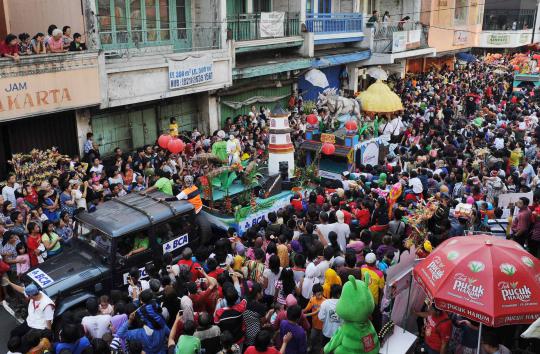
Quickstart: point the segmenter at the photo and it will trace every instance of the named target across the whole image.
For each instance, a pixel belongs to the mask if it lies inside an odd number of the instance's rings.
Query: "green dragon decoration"
[[[352,275],[349,275],[348,280],[343,287],[342,294],[336,306],[336,313],[343,322],[339,329],[335,332],[330,341],[324,348],[324,353],[343,354],[378,354],[380,347],[379,339],[375,330],[369,319],[370,316],[375,306],[372,295],[368,288],[369,276],[363,281],[355,279]]]

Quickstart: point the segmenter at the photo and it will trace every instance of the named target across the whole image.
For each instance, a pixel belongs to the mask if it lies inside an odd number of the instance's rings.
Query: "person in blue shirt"
[[[155,311],[153,303],[153,296],[150,290],[144,290],[140,295],[140,299],[143,304],[138,310],[131,313],[128,320],[118,330],[116,334],[118,338],[130,341],[137,341],[141,343],[145,353],[150,354],[167,354],[167,342],[170,330],[163,319],[160,314]],[[134,330],[128,328],[138,325]]]
[[[83,350],[91,346],[89,339],[85,336],[81,335],[83,334],[80,328],[80,326],[72,323],[64,323],[60,332],[60,342],[54,343],[53,349],[55,353],[59,353],[65,349],[69,350],[72,354],[81,354]]]

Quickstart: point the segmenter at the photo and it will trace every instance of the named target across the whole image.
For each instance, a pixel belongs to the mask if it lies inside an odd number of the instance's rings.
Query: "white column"
[[[227,46],[227,12],[226,14],[227,9],[226,2],[228,0],[219,0],[218,5],[218,9],[215,10],[219,13],[218,14],[217,18],[218,18],[220,22],[221,42],[221,48],[226,48]]]
[[[299,17],[300,15],[300,24],[305,23],[306,19],[306,1],[311,1],[309,0],[299,0],[300,2]]]
[[[247,3],[246,12],[251,14],[252,12],[253,14],[253,0],[247,0]]]
[[[313,6],[312,10],[314,14],[317,14],[318,13],[319,3],[318,5],[319,0],[313,0]]]
[[[79,152],[80,156],[84,155],[84,146],[86,139],[86,134],[91,131],[92,133],[90,109],[81,109],[75,111],[76,125],[77,136]]]

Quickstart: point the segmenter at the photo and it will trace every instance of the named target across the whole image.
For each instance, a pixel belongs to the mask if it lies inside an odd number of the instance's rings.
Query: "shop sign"
[[[521,44],[526,44],[530,42],[531,42],[531,38],[532,34],[530,33],[522,33],[521,35],[520,33],[519,42]]]
[[[97,66],[93,68],[84,68],[77,70],[62,71],[24,76],[13,76],[0,79],[0,89],[2,93],[0,97],[0,121],[34,115],[96,105],[100,103],[99,77]]]
[[[465,45],[468,41],[468,33],[467,31],[457,30],[458,31],[454,31],[453,44],[455,46]]]
[[[260,38],[267,38],[284,37],[284,28],[285,12],[262,12],[260,15]]]
[[[214,77],[213,68],[213,60],[211,56],[206,55],[201,57],[189,57],[183,60],[173,60],[169,59],[169,89],[174,90],[179,89],[212,81]]]
[[[406,49],[408,37],[407,31],[396,31],[398,32],[393,32],[392,45],[392,53],[401,52],[406,51]]]
[[[335,135],[326,133],[322,133],[320,137],[320,138],[321,143],[327,143],[334,144],[336,143],[336,139]]]
[[[497,34],[493,33],[488,36],[487,40],[488,44],[495,45],[505,45],[509,43],[510,41],[510,35],[508,34]]]

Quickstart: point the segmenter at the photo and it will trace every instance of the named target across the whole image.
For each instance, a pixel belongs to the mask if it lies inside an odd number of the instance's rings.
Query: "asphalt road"
[[[0,303],[0,326],[1,330],[0,331],[0,353],[4,353],[8,351],[7,348],[7,344],[9,337],[10,331],[18,325],[18,323],[4,308]]]

